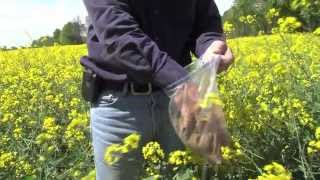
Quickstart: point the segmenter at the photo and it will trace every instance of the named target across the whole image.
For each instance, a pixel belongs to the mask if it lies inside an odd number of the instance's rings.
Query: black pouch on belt
[[[86,67],[84,67],[83,70],[83,74],[81,91],[82,95],[85,100],[90,102],[93,103],[98,99],[100,89],[101,79],[99,76],[90,69]]]

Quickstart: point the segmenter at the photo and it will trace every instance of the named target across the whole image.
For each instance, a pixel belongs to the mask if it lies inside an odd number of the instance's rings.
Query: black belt
[[[148,95],[152,93],[153,92],[161,90],[161,88],[150,83],[144,84],[139,84],[132,82],[114,83],[116,82],[109,83],[111,82],[102,82],[102,89],[106,89],[110,90],[121,91],[121,92],[125,91],[129,92],[134,95]]]

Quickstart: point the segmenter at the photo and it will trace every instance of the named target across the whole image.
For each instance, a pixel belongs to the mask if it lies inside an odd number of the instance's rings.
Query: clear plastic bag
[[[192,150],[205,158],[210,164],[220,164],[222,159],[221,152],[221,146],[227,146],[229,142],[229,135],[227,131],[223,109],[223,104],[219,97],[216,79],[217,70],[220,62],[219,56],[215,56],[209,60],[197,60],[186,67],[187,71],[189,72],[188,76],[176,82],[174,86],[166,91],[170,97],[169,112],[171,122],[177,134],[185,145]]]

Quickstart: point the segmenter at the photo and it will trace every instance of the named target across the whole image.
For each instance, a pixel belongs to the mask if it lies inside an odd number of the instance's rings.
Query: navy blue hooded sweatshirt
[[[90,20],[87,39],[88,55],[81,58],[81,64],[91,69],[104,79],[105,83],[126,82],[134,82],[142,84],[150,82],[154,85],[159,87],[164,88],[185,76],[187,73],[183,67],[191,62],[191,57],[190,52],[193,52],[197,57],[201,56],[204,52],[215,39],[224,40],[221,18],[214,0],[83,0]]]

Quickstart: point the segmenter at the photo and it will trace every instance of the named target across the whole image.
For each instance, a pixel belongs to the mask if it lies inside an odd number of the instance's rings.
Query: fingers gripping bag
[[[169,114],[171,122],[177,134],[184,144],[193,151],[201,156],[211,164],[220,164],[222,160],[221,149],[222,146],[227,146],[229,142],[229,135],[227,131],[224,113],[223,110],[223,104],[219,97],[216,79],[217,71],[220,61],[220,57],[217,55],[208,60],[200,59],[195,61],[186,67],[188,75],[182,79],[174,83],[175,85],[166,91],[170,98],[169,109]]]

